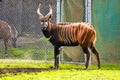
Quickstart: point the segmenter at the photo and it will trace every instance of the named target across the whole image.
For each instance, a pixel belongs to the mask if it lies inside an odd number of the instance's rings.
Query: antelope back
[[[11,36],[10,32],[11,34],[11,28],[8,23],[4,22],[5,21],[0,20],[0,38],[5,39],[5,38],[9,38]]]

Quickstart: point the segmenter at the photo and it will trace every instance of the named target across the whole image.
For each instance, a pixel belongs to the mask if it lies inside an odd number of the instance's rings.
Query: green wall
[[[100,53],[101,61],[104,62],[111,62],[116,63],[120,62],[120,0],[92,0],[92,23],[94,26],[97,32],[97,43],[96,45]]]

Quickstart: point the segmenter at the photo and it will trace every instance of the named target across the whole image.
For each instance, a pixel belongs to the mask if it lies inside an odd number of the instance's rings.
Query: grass
[[[17,73],[12,73],[0,74],[0,80],[120,80],[120,65],[114,64],[103,64],[102,63],[101,68],[102,69],[98,70],[96,65],[93,65],[89,66],[88,70],[83,70],[84,66],[85,65],[71,64],[65,64],[61,63],[60,65],[60,69],[58,70],[51,70],[47,71],[37,72],[23,73],[25,72]],[[15,60],[10,59],[6,60],[0,60],[0,68],[50,68],[48,67],[53,66],[53,62],[44,61],[24,60]]]
[[[6,74],[5,76],[1,77],[1,80],[118,80],[120,79],[119,75],[120,77],[120,71],[116,70],[112,71],[104,70],[56,70],[54,71],[48,71],[33,73],[26,73],[10,74]]]
[[[32,60],[28,60],[14,59],[16,60],[10,59],[4,59],[6,60],[2,59],[0,61],[1,66],[0,64],[0,68],[46,68],[50,66],[52,66],[52,62],[44,61]]]

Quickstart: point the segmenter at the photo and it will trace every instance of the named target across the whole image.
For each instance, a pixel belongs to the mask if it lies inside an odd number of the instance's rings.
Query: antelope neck
[[[46,38],[50,39],[51,38],[52,30],[52,23],[48,22],[48,25],[46,29],[44,30],[42,30],[42,31]]]
[[[51,35],[47,38],[50,40],[50,39],[52,35],[51,36],[52,32],[52,23],[48,22],[48,31],[50,34]]]

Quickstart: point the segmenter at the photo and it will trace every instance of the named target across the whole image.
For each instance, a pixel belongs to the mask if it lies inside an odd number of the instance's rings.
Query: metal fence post
[[[85,0],[85,22],[91,23],[91,0]],[[89,64],[91,64],[91,54],[90,57]],[[85,57],[86,57],[86,56],[85,55]]]
[[[61,21],[61,0],[57,0],[57,11],[56,9],[57,13],[56,22],[57,23]],[[60,59],[59,57],[59,62],[60,62]],[[58,56],[61,57],[60,55]]]

